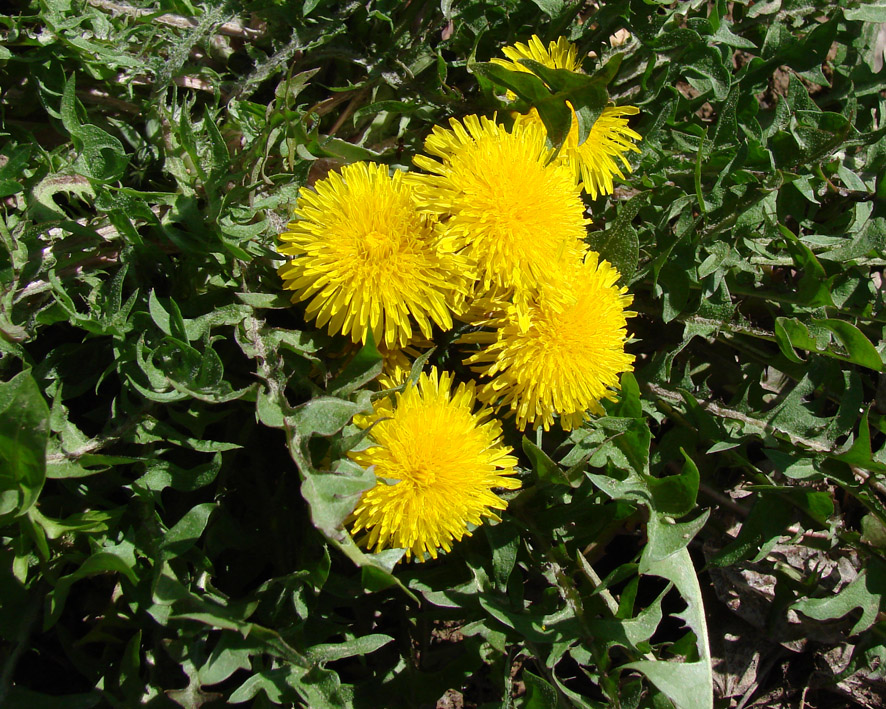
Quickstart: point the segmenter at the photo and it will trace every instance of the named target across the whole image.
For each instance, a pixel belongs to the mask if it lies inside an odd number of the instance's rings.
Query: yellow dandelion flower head
[[[488,380],[483,383],[479,398],[502,407],[507,406],[515,413],[517,426],[522,430],[528,425],[549,429],[558,414],[562,428],[569,430],[582,424],[588,412],[602,413],[601,399],[613,397],[621,372],[632,371],[634,357],[624,351],[626,337],[626,318],[634,314],[625,310],[633,300],[626,290],[617,286],[618,271],[594,252],[589,252],[583,261],[564,277],[560,285],[545,290],[530,308],[526,326],[514,307],[490,328],[463,336],[462,342],[484,345],[484,349],[467,358],[466,363]]]
[[[372,425],[369,448],[349,454],[355,462],[367,468],[373,465],[378,484],[363,494],[351,518],[353,533],[367,530],[361,542],[370,549],[401,548],[422,562],[427,555],[437,559],[439,551],[450,552],[452,543],[471,533],[467,525],[480,525],[484,517],[499,520],[495,511],[506,508],[506,502],[492,491],[497,488],[512,490],[521,486],[513,476],[516,459],[510,455],[511,449],[501,444],[501,427],[488,408],[474,414],[475,396],[473,384],[461,384],[452,392],[453,376],[433,370],[420,376],[415,386],[408,386],[392,400],[389,396],[374,403],[374,412],[358,425],[365,427]]]
[[[415,156],[414,163],[431,174],[412,176],[422,209],[438,216],[454,249],[459,249],[476,263],[483,288],[514,288],[520,293],[536,288],[563,265],[580,259],[587,248],[583,243],[588,222],[573,173],[567,166],[548,162],[551,156],[543,126],[523,122],[509,130],[489,119],[471,115],[461,121],[450,119],[451,130],[436,126],[425,142],[425,151],[435,157]]]
[[[586,140],[580,144],[578,120],[573,110],[572,124],[558,158],[570,167],[584,190],[594,199],[599,195],[611,194],[614,188],[614,177],[625,178],[622,167],[629,173],[633,170],[625,155],[628,151],[641,152],[634,142],[642,139],[640,135],[628,126],[628,116],[639,114],[639,108],[627,106],[606,106],[594,123]],[[518,123],[541,124],[541,119],[536,109],[532,108],[529,113],[515,117]]]
[[[401,348],[391,348],[381,345],[378,349],[382,356],[382,372],[377,381],[383,389],[395,388],[403,384],[410,375],[413,363],[421,354],[420,348],[426,350],[434,346],[430,340],[419,336],[412,341],[408,346]]]
[[[639,114],[639,109],[633,106],[610,106],[605,108],[592,127],[587,139],[580,143],[578,120],[574,111],[571,128],[558,157],[571,166],[583,189],[596,199],[598,195],[613,193],[613,176],[624,179],[622,167],[630,173],[632,168],[624,153],[640,151],[634,142],[643,138],[628,126],[628,116]],[[563,37],[545,47],[537,36],[533,36],[527,44],[518,43],[502,50],[508,60],[493,57],[492,61],[509,69],[532,73],[531,69],[520,63],[519,59],[532,59],[549,68],[581,73],[576,46]],[[516,120],[537,124],[542,122],[535,108]]]
[[[492,58],[491,62],[501,65],[509,69],[531,73],[531,69],[520,63],[519,59],[531,59],[551,68],[562,69],[575,72],[580,69],[580,63],[575,45],[564,37],[560,37],[555,41],[550,42],[546,49],[538,35],[533,35],[527,44],[517,42],[514,46],[503,47],[502,52],[508,59]]]
[[[456,317],[459,322],[471,325],[479,325],[501,316],[513,302],[519,302],[525,308],[525,303],[533,297],[534,293],[524,293],[522,298],[514,298],[511,290],[499,288],[484,289],[476,282],[465,307]]]
[[[413,333],[413,320],[424,337],[431,337],[432,321],[445,330],[452,327],[451,308],[465,296],[467,263],[448,248],[430,219],[417,210],[413,192],[400,171],[390,175],[385,165],[357,163],[343,167],[300,194],[294,220],[281,235],[280,253],[295,257],[278,269],[285,288],[296,291],[292,301],[309,301],[305,316],[332,333],[348,334],[354,342],[366,342],[371,331],[376,343],[404,347]]]

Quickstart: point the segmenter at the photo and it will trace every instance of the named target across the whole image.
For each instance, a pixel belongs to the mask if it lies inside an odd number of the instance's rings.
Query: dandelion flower
[[[473,413],[475,398],[473,384],[461,384],[452,392],[452,374],[431,369],[430,374],[423,373],[414,387],[409,385],[395,399],[385,398],[375,402],[373,413],[356,423],[365,428],[374,424],[369,435],[370,447],[350,454],[354,461],[367,468],[373,465],[378,482],[375,487],[364,493],[351,518],[354,533],[366,530],[362,543],[377,551],[387,548],[404,548],[407,556],[423,560],[425,553],[436,559],[440,550],[451,551],[452,542],[471,534],[467,525],[480,525],[484,517],[499,520],[495,511],[506,508],[506,503],[492,491],[496,488],[517,489],[521,483],[512,477],[516,460],[500,442],[501,428],[488,409]]]
[[[434,346],[432,342],[425,338],[419,337],[413,339],[409,345],[403,348],[389,348],[382,345],[378,348],[382,358],[382,372],[377,381],[382,389],[394,388],[404,383],[411,373],[413,364],[417,358],[421,356],[421,350],[427,350]]]
[[[570,166],[586,191],[595,199],[600,194],[610,194],[614,188],[613,177],[625,178],[619,163],[630,173],[631,166],[624,154],[630,151],[640,152],[633,141],[641,141],[641,136],[629,127],[627,116],[638,114],[640,110],[633,106],[607,106],[593,125],[587,139],[579,144],[579,129],[578,120],[573,110],[572,125],[560,153],[560,158]],[[490,61],[512,70],[533,73],[530,68],[520,63],[519,59],[530,59],[553,69],[563,69],[580,74],[580,66],[575,45],[561,37],[546,48],[537,36],[533,36],[527,44],[518,43],[502,50],[508,60],[495,58]],[[533,108],[526,114],[517,118],[518,122],[537,124],[542,122],[538,112]]]
[[[413,162],[431,174],[412,176],[422,209],[438,216],[453,244],[475,262],[483,289],[512,289],[524,293],[536,288],[565,265],[580,260],[586,248],[582,241],[586,234],[587,219],[574,176],[569,168],[557,163],[549,164],[551,154],[542,124],[517,124],[511,131],[489,119],[471,115],[460,121],[450,119],[451,130],[436,126],[425,142],[425,149],[432,157],[417,155]]]
[[[350,336],[353,342],[366,342],[371,331],[376,343],[392,346],[405,346],[413,333],[413,320],[424,337],[431,337],[432,321],[445,330],[452,327],[451,310],[463,295],[467,263],[448,248],[430,219],[417,211],[412,190],[398,171],[390,177],[387,166],[356,162],[316,183],[313,191],[302,190],[294,219],[282,235],[280,252],[295,257],[278,269],[285,288],[296,291],[292,301],[309,301],[305,315],[321,328],[327,325],[330,334],[341,333]]]
[[[561,151],[562,160],[574,170],[576,179],[580,181],[584,190],[594,199],[599,195],[611,194],[614,187],[613,176],[625,177],[616,158],[630,174],[632,168],[624,154],[629,151],[640,152],[631,140],[640,140],[641,136],[628,127],[628,119],[624,117],[636,114],[640,111],[634,106],[610,106],[605,108],[593,125],[586,141],[580,145],[578,121],[574,114],[571,127]],[[540,123],[541,119],[534,107],[529,113],[517,118],[518,122]]]
[[[555,69],[563,69],[573,72],[580,71],[580,63],[575,45],[564,37],[560,37],[555,41],[550,42],[546,49],[538,35],[533,35],[527,44],[517,43],[513,46],[505,47],[501,51],[508,59],[493,58],[491,62],[501,65],[509,69],[527,72],[531,73],[531,69],[520,63],[520,59],[531,59],[547,67]]]
[[[565,431],[583,423],[587,412],[602,413],[601,399],[613,397],[621,372],[632,371],[633,356],[624,351],[626,336],[626,317],[634,314],[624,311],[633,298],[616,285],[620,273],[606,261],[599,261],[596,252],[590,252],[557,287],[546,289],[531,306],[527,318],[528,326],[523,326],[513,307],[482,330],[462,337],[462,342],[483,345],[484,349],[466,359],[486,379],[479,393],[480,398],[501,407],[509,407],[516,415],[517,427],[521,430],[530,425],[548,430],[557,414]]]
[[[380,386],[384,389],[397,387],[405,382],[409,375],[411,370],[412,362],[403,349],[397,348],[390,348],[380,347],[379,350],[383,357],[382,362],[382,372],[378,379]]]

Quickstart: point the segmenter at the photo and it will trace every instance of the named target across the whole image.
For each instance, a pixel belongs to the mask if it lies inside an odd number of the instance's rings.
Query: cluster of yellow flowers
[[[637,113],[636,107],[606,107],[581,145],[577,117],[558,155],[549,147],[545,128],[535,109],[515,117],[511,128],[475,114],[434,128],[414,164],[425,172],[393,172],[379,164],[357,163],[346,166],[301,193],[295,219],[281,236],[281,253],[293,257],[279,271],[286,289],[295,290],[294,301],[307,301],[306,317],[357,342],[368,342],[370,332],[385,357],[384,385],[405,388],[376,402],[373,413],[356,421],[369,431],[369,447],[350,454],[357,463],[374,469],[379,484],[364,494],[351,519],[354,533],[366,529],[363,541],[370,549],[400,548],[420,560],[447,550],[485,517],[495,519],[505,504],[492,490],[518,488],[511,449],[502,444],[501,426],[492,414],[503,409],[514,414],[517,428],[552,426],[556,415],[565,431],[579,426],[590,412],[601,412],[600,400],[612,397],[621,373],[632,369],[633,356],[624,351],[630,294],[616,285],[620,273],[587,247],[582,189],[594,197],[612,192],[614,177],[631,168],[624,155],[641,137],[627,126],[627,116]],[[411,353],[431,339],[434,326],[449,331],[456,320],[475,326],[457,341],[478,381],[458,384],[453,393],[453,374],[432,369],[412,385],[407,380]],[[547,47],[535,36],[527,43],[504,48],[506,59],[493,60],[512,70],[529,71],[519,60],[529,58],[551,68],[580,72],[575,46],[562,38]]]

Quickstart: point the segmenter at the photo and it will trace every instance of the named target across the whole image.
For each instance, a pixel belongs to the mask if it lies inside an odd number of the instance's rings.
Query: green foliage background
[[[777,642],[813,638],[798,656],[847,649],[844,669],[783,682],[785,702],[807,684],[822,703],[858,672],[881,687],[886,569],[882,271],[886,246],[886,143],[882,32],[886,5],[846,0],[743,2],[394,1],[256,0],[247,6],[163,0],[140,10],[104,0],[18,0],[0,22],[0,514],[0,705],[11,707],[298,705],[317,707],[433,706],[448,689],[461,690],[464,707],[711,707],[723,627],[708,620],[728,614],[712,580],[750,567],[773,578],[762,630]],[[485,526],[438,562],[395,565],[397,553],[365,555],[342,530],[342,522],[373,477],[342,458],[354,441],[350,417],[367,409],[379,363],[370,348],[355,357],[346,342],[315,331],[281,292],[274,244],[301,187],[340,163],[367,158],[406,168],[431,126],[453,116],[504,110],[495,74],[471,67],[532,34],[576,41],[590,74],[617,56],[609,96],[642,109],[632,126],[644,136],[633,174],[612,196],[591,202],[590,244],[618,266],[635,296],[635,373],[624,377],[621,399],[581,430],[508,441],[521,453],[522,486],[499,525]],[[431,362],[457,368],[457,352],[441,345]],[[717,706],[733,705],[718,681]],[[756,692],[782,680],[762,676]]]

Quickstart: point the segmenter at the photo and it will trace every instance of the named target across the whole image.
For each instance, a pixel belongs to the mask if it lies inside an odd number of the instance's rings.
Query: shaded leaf
[[[341,643],[313,645],[307,652],[308,659],[318,662],[328,662],[355,656],[369,654],[393,641],[392,637],[382,634],[370,634]]]
[[[166,533],[160,546],[164,559],[180,556],[193,546],[202,535],[208,523],[210,516],[217,507],[216,503],[202,503],[192,508]]]
[[[46,474],[46,452],[49,430],[49,408],[30,372],[24,370],[8,381],[0,383],[0,519],[7,515],[20,515],[26,512],[36,501],[43,486]]]
[[[526,685],[526,696],[522,705],[526,709],[556,709],[559,705],[557,690],[545,680],[525,669],[521,676]]]
[[[867,568],[862,570],[856,579],[846,586],[837,594],[822,598],[803,599],[793,604],[792,608],[811,618],[819,620],[828,620],[840,618],[857,609],[861,611],[861,616],[854,622],[849,635],[855,635],[867,629],[875,622],[880,609],[883,596],[886,592],[886,565],[873,557]]]

